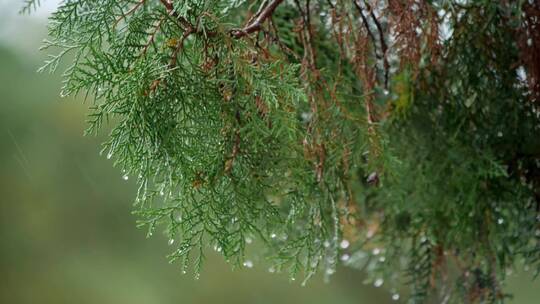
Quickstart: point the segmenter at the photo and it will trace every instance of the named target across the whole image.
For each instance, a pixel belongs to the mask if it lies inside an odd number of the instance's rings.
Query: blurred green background
[[[312,279],[305,288],[298,282],[289,282],[285,275],[271,274],[256,263],[253,269],[232,269],[219,257],[208,251],[209,255],[200,280],[195,280],[192,275],[182,275],[178,265],[169,265],[165,256],[171,251],[165,238],[158,234],[148,240],[144,231],[135,228],[136,219],[131,213],[135,190],[133,181],[124,182],[118,169],[113,168],[112,162],[99,155],[100,145],[106,134],[97,137],[82,137],[88,105],[81,100],[61,99],[59,95],[61,80],[60,75],[36,74],[36,70],[45,57],[44,53],[38,51],[40,41],[46,37],[45,23],[47,15],[58,1],[54,0],[44,1],[44,6],[31,16],[17,15],[22,0],[0,0],[0,303],[12,304],[27,303],[54,304],[73,303],[131,303],[239,303],[391,303],[389,290],[364,285],[362,272],[341,268],[328,284],[319,277]],[[529,273],[510,276],[508,290],[516,296],[510,303],[523,304],[540,304],[540,281],[531,282]]]

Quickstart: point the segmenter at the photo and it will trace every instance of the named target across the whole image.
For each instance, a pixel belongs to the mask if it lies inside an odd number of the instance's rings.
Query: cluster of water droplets
[[[246,260],[243,264],[244,267],[248,268],[252,268],[254,265],[252,261],[250,260]]]
[[[130,178],[129,177],[125,169],[123,169],[122,172],[123,176],[122,174],[122,179],[126,181]]]

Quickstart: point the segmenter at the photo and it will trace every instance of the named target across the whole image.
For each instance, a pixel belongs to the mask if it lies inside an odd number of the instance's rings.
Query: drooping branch
[[[364,26],[368,34],[374,45],[376,45],[376,39],[369,25],[369,23],[366,17],[363,12],[363,10],[359,3],[355,0],[353,0],[353,3],[358,10]],[[381,58],[383,58],[376,52],[375,51],[375,56],[380,59]]]
[[[390,66],[387,56],[388,46],[386,43],[382,26],[378,19],[376,17],[370,4],[366,1],[363,2],[366,7],[366,9],[369,13],[373,23],[374,23],[378,33],[381,50],[382,55],[376,54],[376,57],[383,60],[384,82],[384,88],[387,89],[388,85],[389,70]],[[353,0],[354,5],[356,6],[359,12],[362,19],[363,23],[367,30],[370,37],[375,44],[375,37],[369,26],[367,18],[364,14],[362,8],[357,0]]]

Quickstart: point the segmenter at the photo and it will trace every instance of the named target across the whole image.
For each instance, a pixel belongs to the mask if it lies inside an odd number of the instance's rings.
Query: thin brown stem
[[[113,29],[124,19],[128,16],[135,12],[140,6],[144,4],[146,0],[140,0],[134,7],[127,12],[121,16],[115,21],[113,25]]]
[[[160,28],[163,21],[165,20],[166,16],[163,16],[156,24],[154,27],[154,31],[151,34],[149,38],[142,51],[140,56],[144,56],[147,52],[149,47],[154,43],[155,39],[156,36]]]
[[[243,28],[241,29],[236,29],[231,31],[231,35],[235,38],[240,38],[260,30],[263,23],[272,15],[275,10],[284,0],[274,0],[266,6],[255,19]]]
[[[184,30],[188,31],[195,32],[195,27],[185,18],[179,15],[174,9],[173,3],[167,0],[160,0],[160,1],[165,7],[168,13],[175,17],[180,23],[184,28]]]

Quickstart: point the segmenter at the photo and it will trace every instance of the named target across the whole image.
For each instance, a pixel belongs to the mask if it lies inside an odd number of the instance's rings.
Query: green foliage
[[[43,47],[57,50],[42,69],[55,70],[63,57],[73,62],[64,73],[63,95],[85,94],[93,103],[88,132],[95,133],[109,121],[114,127],[102,151],[122,169],[126,179],[133,176],[139,185],[135,210],[150,236],[157,226],[163,227],[175,249],[169,259],[200,272],[206,247],[213,247],[235,266],[252,267],[248,246],[255,238],[261,245],[258,254],[267,258],[272,271],[288,272],[292,279],[302,275],[306,280],[322,268],[329,277],[340,263],[367,270],[374,285],[409,286],[410,302],[501,302],[506,297],[501,287],[507,270],[522,264],[539,269],[540,251],[538,184],[540,147],[535,135],[539,124],[533,91],[520,75],[531,69],[521,55],[524,49],[514,39],[523,29],[524,7],[537,5],[518,2],[510,4],[480,1],[410,1],[379,1],[376,6],[366,1],[149,1],[65,0],[50,19],[49,36]]]

